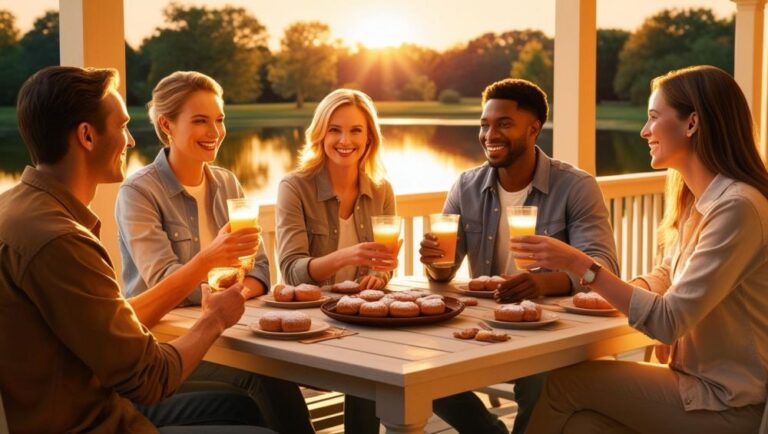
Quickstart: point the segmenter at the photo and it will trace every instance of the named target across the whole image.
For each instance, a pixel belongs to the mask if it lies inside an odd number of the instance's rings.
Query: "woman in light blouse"
[[[339,89],[326,96],[318,105],[311,124],[306,132],[306,142],[302,149],[297,170],[283,179],[279,186],[277,205],[277,247],[282,275],[285,282],[294,285],[303,283],[330,284],[356,279],[364,288],[382,288],[386,283],[392,270],[397,266],[397,252],[391,252],[382,244],[373,242],[372,215],[395,215],[395,202],[392,187],[386,180],[380,154],[381,148],[381,134],[375,109],[369,97],[362,92],[348,89]]]
[[[534,267],[565,269],[584,276],[590,287],[627,316],[630,325],[667,345],[656,349],[663,362],[672,349],[669,365],[614,361],[590,361],[552,372],[528,428],[528,433],[595,432],[599,431],[673,433],[687,432],[738,433],[757,432],[766,399],[768,348],[768,173],[756,150],[752,120],[744,94],[730,75],[714,67],[700,66],[674,71],[653,80],[647,122],[640,135],[649,142],[652,168],[669,168],[665,216],[659,232],[669,255],[653,272],[626,283],[608,271],[594,266],[591,258],[557,240],[539,236],[512,238],[511,247],[516,257],[535,258]]]

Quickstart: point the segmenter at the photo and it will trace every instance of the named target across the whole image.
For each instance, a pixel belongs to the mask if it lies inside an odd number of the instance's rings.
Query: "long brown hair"
[[[755,126],[745,96],[733,78],[723,70],[712,66],[695,66],[673,71],[654,79],[651,86],[653,91],[659,91],[665,100],[676,112],[681,120],[696,112],[699,120],[697,131],[692,135],[690,143],[693,150],[705,167],[712,172],[751,185],[768,198],[768,172],[757,150],[755,139]],[[684,183],[681,175],[676,170],[668,170],[665,215],[659,228],[660,242],[666,245],[673,243],[677,237],[680,221],[684,213],[693,203],[693,194]]]

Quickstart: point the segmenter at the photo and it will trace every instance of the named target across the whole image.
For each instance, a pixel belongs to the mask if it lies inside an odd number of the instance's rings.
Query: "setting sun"
[[[397,47],[403,43],[408,42],[413,40],[413,36],[410,26],[406,19],[402,16],[394,14],[378,14],[360,20],[357,25],[353,27],[353,32],[347,39],[350,41],[358,42],[369,48]]]

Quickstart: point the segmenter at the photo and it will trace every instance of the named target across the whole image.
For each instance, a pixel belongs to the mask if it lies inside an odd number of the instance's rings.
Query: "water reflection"
[[[383,156],[389,179],[397,193],[411,193],[447,190],[462,171],[483,163],[484,157],[477,138],[478,128],[472,121],[460,121],[437,125],[423,125],[424,121],[408,122],[401,120],[395,125],[390,118],[382,127],[385,143]],[[270,127],[230,128],[216,163],[233,171],[240,181],[249,196],[264,202],[273,202],[276,197],[278,183],[297,163],[298,150],[303,142],[304,125]],[[597,169],[600,176],[645,171],[649,170],[649,157],[646,144],[636,132],[602,130],[597,132]],[[17,132],[0,132],[0,192],[17,183],[24,166],[30,161]],[[150,127],[132,127],[138,145],[129,155],[129,174],[139,169],[154,159],[159,149],[158,140]],[[552,129],[544,129],[537,143],[548,153],[552,154]]]

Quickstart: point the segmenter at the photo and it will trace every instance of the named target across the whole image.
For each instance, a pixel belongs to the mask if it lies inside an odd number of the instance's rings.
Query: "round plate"
[[[482,320],[493,327],[509,329],[536,329],[559,320],[558,316],[552,312],[544,310],[540,321],[531,322],[519,321],[521,322],[503,321],[494,320],[493,313],[490,313]]]
[[[249,327],[253,333],[259,336],[272,339],[283,339],[285,340],[300,339],[313,336],[320,334],[331,327],[329,324],[323,321],[313,319],[309,330],[302,332],[271,332],[260,329],[258,319],[257,319],[249,325]]]
[[[445,321],[456,316],[463,311],[465,307],[463,303],[452,297],[443,297],[446,304],[446,311],[441,315],[422,316],[407,318],[397,318],[389,317],[379,318],[354,315],[340,314],[335,311],[337,300],[330,300],[321,306],[321,311],[328,316],[334,319],[344,322],[371,326],[386,327],[392,327],[430,324]]]
[[[312,301],[301,301],[283,302],[274,300],[273,295],[268,295],[261,298],[267,306],[288,309],[301,309],[306,308],[317,307],[321,305],[331,298],[327,296],[322,296],[320,299]]]
[[[559,301],[561,302],[556,303],[560,306],[567,312],[586,315],[599,316],[615,316],[620,313],[616,308],[606,309],[591,309],[576,307],[573,303],[571,298]]]
[[[469,290],[467,284],[459,284],[454,286],[457,292],[461,293],[463,295],[469,296],[473,296],[479,298],[493,298],[495,291],[491,290],[492,291],[482,290]]]

